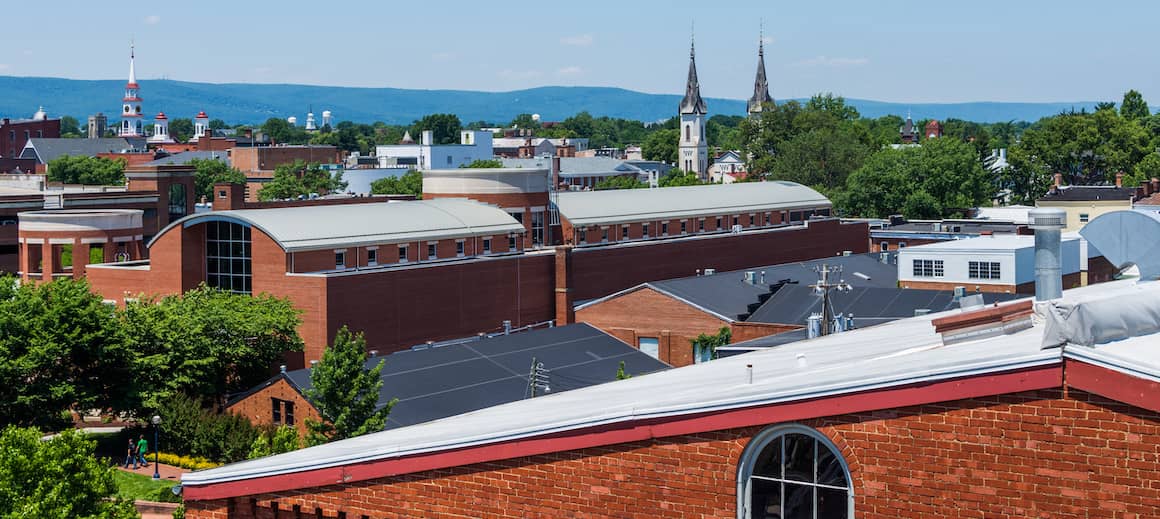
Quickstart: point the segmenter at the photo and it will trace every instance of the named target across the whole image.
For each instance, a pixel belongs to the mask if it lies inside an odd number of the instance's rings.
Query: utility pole
[[[533,398],[536,396],[537,389],[541,389],[546,393],[550,392],[550,370],[544,368],[543,362],[539,362],[533,356],[528,378],[529,382],[528,389],[525,394]]]
[[[820,334],[824,336],[833,332],[832,328],[833,314],[830,298],[830,291],[835,290],[842,292],[850,292],[853,288],[842,279],[837,277],[842,273],[842,265],[831,267],[825,264],[813,268],[818,275],[818,280],[816,284],[810,285],[815,294],[822,298],[822,320]],[[833,278],[839,278],[836,282],[832,281]]]

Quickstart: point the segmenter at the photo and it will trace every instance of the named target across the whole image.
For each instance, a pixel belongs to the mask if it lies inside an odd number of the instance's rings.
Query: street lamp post
[[[154,467],[155,469],[153,477],[154,480],[160,479],[159,468],[159,454],[158,433],[159,425],[161,422],[161,417],[158,415],[154,415],[151,420],[154,430],[154,448],[155,456]]]

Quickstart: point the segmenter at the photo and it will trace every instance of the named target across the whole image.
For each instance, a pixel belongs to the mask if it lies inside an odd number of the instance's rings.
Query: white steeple
[[[678,161],[677,168],[689,172],[695,173],[702,179],[707,178],[708,166],[708,158],[707,141],[705,137],[705,116],[707,112],[707,107],[700,93],[695,61],[695,47],[691,36],[690,59],[685,95],[679,106],[680,128]]]
[[[130,63],[128,81],[129,84],[136,84],[135,67],[135,46],[131,41],[131,48]]]
[[[145,137],[141,99],[139,95],[139,86],[136,81],[135,70],[135,46],[131,43],[129,75],[124,94],[121,113],[122,119],[118,134],[123,137]]]

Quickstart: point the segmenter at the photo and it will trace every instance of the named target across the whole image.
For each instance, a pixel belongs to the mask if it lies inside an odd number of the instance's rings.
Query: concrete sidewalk
[[[158,472],[159,472],[161,479],[171,480],[180,483],[180,476],[190,470],[165,464],[159,464]],[[130,464],[130,468],[125,468],[124,465],[117,465],[117,468],[124,471],[151,477],[154,473],[154,467],[152,458],[148,458],[149,462],[149,467],[139,467],[134,470]]]

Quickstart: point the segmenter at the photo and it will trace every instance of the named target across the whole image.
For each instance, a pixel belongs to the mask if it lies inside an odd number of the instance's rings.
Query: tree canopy
[[[34,518],[127,519],[140,517],[133,503],[118,497],[114,474],[117,469],[94,456],[96,442],[86,438],[84,433],[69,429],[47,440],[42,440],[40,431],[32,428],[7,427],[0,434],[0,513],[1,518]]]
[[[673,164],[677,162],[678,158],[678,146],[680,135],[679,130],[674,128],[656,131],[646,137],[641,147],[642,157],[646,160],[660,161],[669,164]]]
[[[993,193],[993,186],[974,149],[969,143],[953,138],[927,139],[920,147],[886,148],[870,156],[861,167],[849,176],[847,189],[838,198],[838,204],[847,214],[865,217],[884,217],[900,212],[911,218],[938,218],[963,214],[968,209],[987,202]]]
[[[504,166],[502,161],[498,159],[477,159],[469,163],[459,167],[464,168],[503,168]]]
[[[344,326],[337,333],[333,343],[324,352],[322,358],[311,371],[311,388],[304,393],[319,413],[321,421],[307,419],[306,423],[308,430],[307,443],[313,445],[359,436],[367,433],[380,431],[385,427],[387,418],[397,399],[393,399],[382,407],[377,406],[382,382],[380,375],[385,359],[369,370],[364,367],[367,357],[365,340],[361,333],[355,334]]]
[[[195,200],[205,199],[212,202],[214,196],[213,189],[214,184],[220,182],[227,182],[244,184],[246,180],[245,174],[239,170],[229,166],[223,160],[205,159],[193,159],[190,163],[196,170],[194,179],[195,183]]]
[[[418,196],[422,196],[422,175],[420,171],[412,169],[398,177],[384,177],[371,182],[371,190],[372,194],[408,194]]]
[[[459,142],[459,133],[462,129],[462,125],[458,117],[454,114],[440,113],[425,115],[422,119],[415,121],[410,130],[412,137],[417,140],[421,138],[422,131],[429,130],[433,131],[434,144],[455,144]]]
[[[100,185],[120,185],[125,183],[124,171],[126,164],[124,159],[110,159],[101,157],[75,156],[64,155],[48,162],[47,167],[47,177],[49,181],[60,182],[67,184]]]
[[[648,188],[648,184],[642,181],[635,175],[621,175],[619,176],[607,177],[597,182],[593,189],[597,190],[626,189]]]
[[[307,164],[300,159],[295,162],[281,165],[276,167],[273,179],[262,187],[258,194],[259,199],[265,201],[272,200],[289,199],[316,194],[322,195],[346,190],[348,183],[342,180],[342,171],[336,171],[333,175],[318,164]]]

